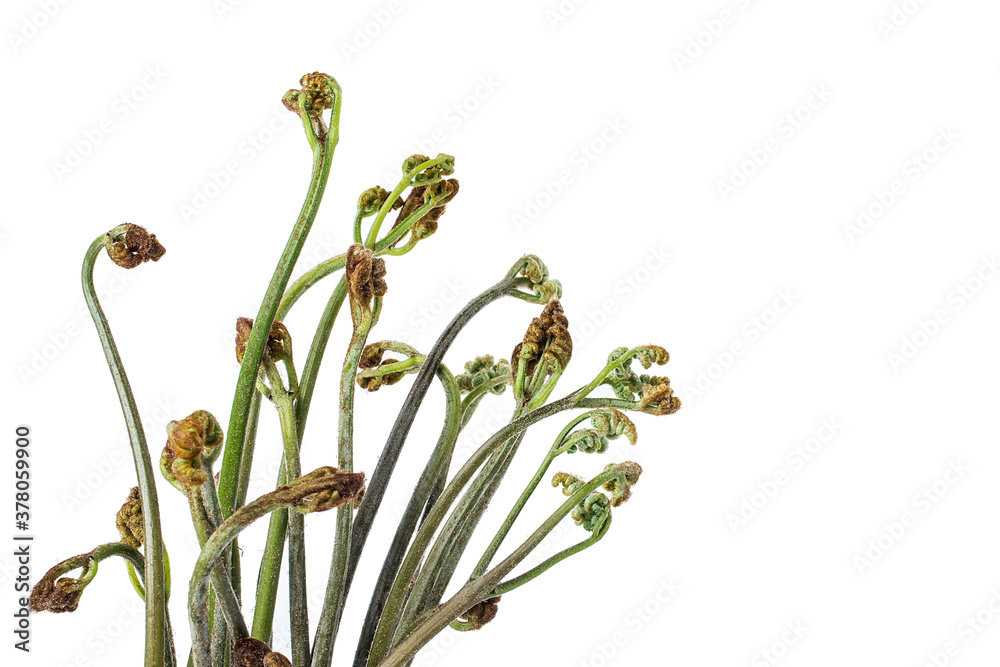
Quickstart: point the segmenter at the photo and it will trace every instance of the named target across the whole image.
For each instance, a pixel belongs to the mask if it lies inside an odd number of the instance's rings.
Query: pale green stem
[[[314,641],[312,659],[314,667],[329,667],[340,623],[350,549],[351,532],[354,508],[352,503],[338,507],[334,547],[324,599]],[[353,472],[354,407],[355,381],[358,366],[369,332],[377,321],[382,299],[377,296],[371,308],[361,308],[353,304],[355,325],[342,368],[338,410],[338,468],[343,472]]]
[[[479,602],[492,596],[507,575],[534,550],[555,527],[590,493],[610,480],[623,477],[619,470],[611,469],[598,475],[575,492],[518,547],[504,560],[477,580],[467,583],[450,599],[422,618],[420,622],[408,635],[401,639],[382,660],[369,663],[380,667],[401,667],[422,647],[460,615]]]

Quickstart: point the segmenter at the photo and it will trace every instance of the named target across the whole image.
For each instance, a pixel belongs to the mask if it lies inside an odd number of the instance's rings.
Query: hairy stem
[[[355,656],[354,667],[363,667],[367,660],[369,648],[373,641],[378,621],[382,614],[394,580],[405,555],[407,547],[424,510],[433,506],[431,499],[439,483],[447,472],[460,428],[461,410],[461,396],[452,374],[442,365],[437,371],[446,395],[446,409],[445,424],[438,442],[422,473],[400,521],[385,559],[369,604]]]
[[[505,559],[478,579],[467,583],[453,597],[428,614],[379,662],[369,663],[383,667],[402,667],[423,646],[461,614],[479,602],[494,595],[504,577],[529,555],[559,523],[564,518],[591,492],[612,479],[619,478],[621,473],[613,468],[598,475],[575,492],[518,547]]]
[[[135,466],[143,511],[143,525],[146,557],[144,562],[145,602],[145,667],[163,666],[167,649],[166,626],[165,581],[163,558],[163,546],[158,501],[152,465],[138,409],[108,322],[99,302],[93,279],[94,268],[98,255],[104,248],[104,234],[93,242],[85,255],[82,271],[82,281],[85,300],[96,328],[118,395],[126,423]]]
[[[323,605],[316,633],[313,651],[313,666],[318,667],[329,667],[341,618],[352,529],[353,505],[344,505],[338,508],[334,548]],[[353,455],[355,378],[360,360],[369,332],[376,321],[381,305],[381,298],[376,297],[372,309],[363,311],[354,328],[342,368],[338,410],[338,466],[342,472],[353,472]]]
[[[219,492],[223,512],[226,517],[234,512],[240,463],[249,420],[249,409],[270,326],[275,318],[281,298],[317,213],[328,180],[333,154],[339,139],[339,120],[342,97],[338,89],[331,114],[329,130],[323,143],[316,143],[313,149],[313,165],[310,182],[304,203],[271,279],[254,323],[241,366],[232,408],[221,470]],[[313,136],[311,122],[307,114],[303,114],[303,124],[309,137]]]

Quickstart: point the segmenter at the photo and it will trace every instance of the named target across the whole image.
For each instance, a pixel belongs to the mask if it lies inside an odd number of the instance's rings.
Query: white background
[[[328,71],[344,86],[342,136],[325,201],[301,262],[309,265],[346,249],[357,194],[374,184],[395,185],[401,158],[414,152],[454,154],[462,189],[434,237],[388,267],[389,292],[376,338],[401,338],[426,351],[449,317],[525,252],[538,253],[561,281],[577,347],[563,390],[585,383],[614,347],[656,341],[673,354],[666,370],[686,405],[671,418],[638,417],[640,444],[611,452],[641,462],[647,472],[604,542],[503,599],[498,619],[480,633],[442,635],[418,658],[417,665],[844,665],[993,665],[1000,653],[998,386],[997,73],[997,3],[900,0],[652,2],[548,2],[370,1],[359,3],[216,1],[159,3],[10,0],[4,4],[2,243],[5,469],[12,465],[14,425],[32,425],[34,579],[59,560],[117,538],[113,516],[135,480],[119,409],[79,288],[79,264],[91,239],[125,220],[149,227],[169,250],[164,260],[124,273],[102,258],[95,277],[139,401],[155,459],[166,422],[204,407],[226,422],[237,371],[231,344],[234,318],[253,315],[305,192],[309,168],[307,141],[278,98],[307,71]],[[106,563],[74,615],[33,617],[33,654],[14,652],[8,628],[3,645],[18,665],[136,665],[142,650],[141,623],[121,563]],[[492,306],[459,338],[447,360],[454,370],[477,353],[507,357],[537,308],[512,300]],[[306,435],[304,469],[333,463],[336,376],[347,334],[343,320],[334,336]],[[161,481],[165,530],[174,568],[173,619],[186,655],[185,580],[196,553],[183,499]],[[358,469],[371,471],[405,386],[358,397]],[[370,586],[395,521],[378,522],[353,591],[334,663],[348,665]],[[437,434],[440,398],[435,388],[416,426],[385,507],[401,506]],[[533,429],[470,554],[475,558],[562,422]],[[332,538],[333,514],[309,517],[310,583],[321,596]],[[318,286],[286,320],[303,359],[330,282]],[[253,494],[266,491],[279,449],[276,417],[264,410]],[[491,399],[461,439],[466,452],[507,417],[509,396]],[[524,535],[563,498],[547,486],[536,495],[517,535]],[[0,560],[4,609],[14,609],[12,546]],[[610,458],[575,455],[555,467],[593,474]],[[256,573],[262,530],[244,539],[247,578]],[[549,550],[584,536],[568,521]]]

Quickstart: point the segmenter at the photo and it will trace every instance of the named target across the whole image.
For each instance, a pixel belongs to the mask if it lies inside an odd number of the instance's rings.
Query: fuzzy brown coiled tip
[[[116,525],[121,536],[121,541],[126,544],[135,548],[139,548],[143,544],[144,538],[143,517],[141,500],[138,486],[132,488],[125,502],[116,515]]]
[[[83,591],[76,585],[78,580],[65,578],[54,581],[39,581],[32,589],[29,599],[29,611],[38,612],[46,611],[54,613],[69,613],[77,610]]]
[[[453,200],[459,190],[459,181],[455,179],[445,179],[431,185],[413,187],[402,206],[392,228],[396,228],[430,199],[436,202],[435,206],[414,223],[411,228],[411,232],[416,240],[421,240],[430,236],[437,231],[438,222],[445,212],[446,204]]]
[[[29,611],[36,612],[68,613],[76,610],[84,590],[96,573],[96,563],[92,561],[91,552],[67,559],[50,568],[32,588],[29,598]],[[62,576],[77,568],[83,568],[79,579]]]
[[[643,383],[639,407],[641,411],[650,414],[660,416],[676,413],[681,408],[681,401],[674,393],[668,378],[655,376],[649,378],[652,382]]]
[[[546,304],[541,314],[531,321],[523,339],[514,349],[511,359],[512,366],[522,360],[526,362],[526,375],[531,376],[543,354],[550,354],[561,368],[565,369],[572,357],[573,343],[568,328],[569,324],[560,301],[556,298],[552,298]]]
[[[268,644],[260,640],[248,637],[238,640],[233,647],[231,667],[291,667],[291,662],[282,654],[272,651]]]
[[[375,392],[383,386],[390,386],[396,384],[404,377],[405,373],[401,371],[396,371],[373,376],[368,376],[359,374],[357,378],[357,382],[360,387],[370,392]],[[387,358],[380,363],[379,366],[399,363],[399,359]]]
[[[282,322],[275,320],[272,324],[268,334],[266,353],[271,360],[276,362],[285,359],[292,360],[292,349],[290,333]],[[235,350],[238,363],[242,362],[253,326],[254,320],[246,317],[238,317],[236,325]]]
[[[314,72],[302,76],[300,80],[301,89],[292,89],[286,92],[282,99],[284,106],[295,114],[300,115],[303,110],[314,117],[324,110],[333,108],[339,85],[333,77],[319,72]]]
[[[203,468],[202,456],[206,453],[211,454],[221,446],[224,439],[222,431],[216,419],[208,411],[200,410],[183,419],[169,422],[166,428],[168,437],[161,460],[178,483],[185,488],[190,489],[202,486],[208,479],[208,474]]]
[[[291,481],[287,485],[279,487],[272,493],[277,498],[286,499],[292,503],[295,510],[302,513],[323,512],[350,503],[355,507],[359,506],[366,489],[364,473],[352,473],[342,472],[336,467],[325,466]]]
[[[495,618],[498,612],[498,604],[502,596],[495,596],[482,601],[472,607],[459,616],[459,620],[464,622],[470,624],[469,630],[476,630],[480,629]]]
[[[332,108],[339,85],[332,76],[317,71],[302,76],[300,80],[301,91],[309,93],[312,106],[310,110],[315,113]]]
[[[359,308],[365,310],[370,309],[373,297],[383,297],[387,291],[385,263],[383,259],[375,257],[373,251],[361,244],[357,243],[350,246],[346,254],[345,269],[349,296],[352,309]]]
[[[164,247],[156,238],[155,234],[151,234],[141,226],[130,223],[126,223],[115,228],[106,235],[104,244],[108,254],[112,261],[119,266],[128,269],[134,268],[147,261],[157,261],[165,255],[166,251]]]

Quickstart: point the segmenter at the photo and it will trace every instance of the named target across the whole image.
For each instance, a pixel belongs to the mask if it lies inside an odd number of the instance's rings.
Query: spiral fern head
[[[77,609],[84,590],[91,582],[97,574],[98,564],[91,552],[64,560],[52,568],[33,586],[29,599],[29,609],[33,612],[47,611],[54,613],[69,613]],[[65,575],[77,568],[82,568],[81,574],[78,578],[66,577]]]
[[[387,200],[390,193],[380,186],[375,186],[364,191],[359,197],[357,205],[358,213],[361,217],[369,217],[377,213]],[[393,204],[394,209],[402,205],[402,200],[396,199]]]
[[[495,362],[493,355],[482,355],[464,364],[465,372],[454,377],[461,393],[467,393],[478,387],[486,385],[491,387],[487,390],[496,395],[502,394],[511,379],[511,369],[510,364],[505,358]]]
[[[116,227],[106,234],[104,240],[104,246],[111,260],[120,267],[128,269],[134,268],[147,261],[155,262],[162,258],[166,252],[165,248],[160,244],[155,235],[138,225],[127,223]]]
[[[221,427],[216,419],[208,411],[198,410],[182,420],[170,421],[167,426],[168,439],[161,458],[161,469],[169,481],[180,488],[191,490],[199,487],[209,480],[206,469],[217,457],[222,447],[224,439]]]
[[[669,354],[662,346],[648,345],[629,350],[623,347],[615,349],[608,357],[608,363],[619,363],[605,378],[603,383],[610,385],[616,395],[623,400],[635,401],[638,397],[638,409],[648,414],[657,415],[672,414],[680,409],[680,400],[674,394],[667,377],[636,373],[631,367],[632,361],[638,361],[646,370],[655,364],[660,365],[669,362]]]
[[[603,453],[607,451],[608,447],[608,438],[595,429],[580,429],[569,434],[564,443],[567,453],[574,453],[578,451],[585,453]]]
[[[603,408],[594,411],[591,416],[591,422],[595,430],[601,435],[612,440],[620,436],[625,436],[629,443],[633,445],[637,443],[637,430],[635,424],[622,412],[613,408]]]
[[[305,114],[315,117],[319,116],[324,110],[333,108],[336,98],[340,91],[340,86],[333,77],[319,72],[304,75],[300,80],[300,89],[291,89],[283,96],[282,101],[285,107],[297,115]]]
[[[387,292],[385,260],[375,257],[373,251],[367,248],[363,244],[355,243],[349,247],[346,256],[345,272],[352,315],[356,327],[364,312],[371,312],[373,298],[384,296]]]
[[[451,175],[454,171],[454,157],[446,154],[439,154],[434,160],[434,164],[415,174],[411,180],[411,185],[416,186],[425,185],[438,181],[441,177]],[[424,163],[431,161],[429,157],[419,154],[414,154],[405,159],[402,164],[402,171],[404,175],[408,174]]]
[[[643,471],[640,465],[636,463],[627,461],[621,463],[608,465],[605,470],[615,470],[620,474],[604,484],[603,488],[611,493],[611,506],[618,507],[627,501],[631,496],[632,488],[637,482]]]
[[[646,413],[659,416],[673,414],[681,408],[681,401],[673,392],[668,377],[645,376],[641,376],[643,382],[641,391],[640,410]]]
[[[127,499],[116,515],[116,525],[121,536],[121,542],[138,549],[143,544],[144,538],[143,515],[139,487],[132,487]]]
[[[589,494],[573,509],[571,516],[576,524],[584,527],[588,532],[592,532],[601,525],[609,512],[610,502],[604,494],[598,491],[594,491]],[[569,473],[559,472],[554,475],[552,481],[552,487],[562,486],[563,494],[567,496],[572,496],[586,484],[585,480]]]
[[[514,349],[511,356],[512,364],[523,364],[525,375],[530,378],[542,364],[541,371],[550,374],[556,370],[563,371],[572,357],[573,343],[568,328],[569,324],[559,300],[553,298],[548,301],[540,316],[532,320],[521,342]]]
[[[269,329],[265,353],[270,360],[276,363],[280,361],[291,361],[293,357],[291,336],[287,328],[282,322],[275,320]],[[253,319],[240,316],[237,320],[235,342],[236,356],[238,363],[242,362],[252,330],[254,323]]]
[[[405,375],[419,372],[419,365],[412,365],[402,369],[394,370],[389,369],[392,365],[399,364],[399,360],[392,358],[384,358],[384,354],[389,351],[405,354],[409,357],[419,356],[417,350],[407,345],[393,341],[381,341],[366,345],[361,354],[358,366],[360,370],[356,379],[358,385],[370,392],[376,391],[383,386],[388,386],[398,383]]]

